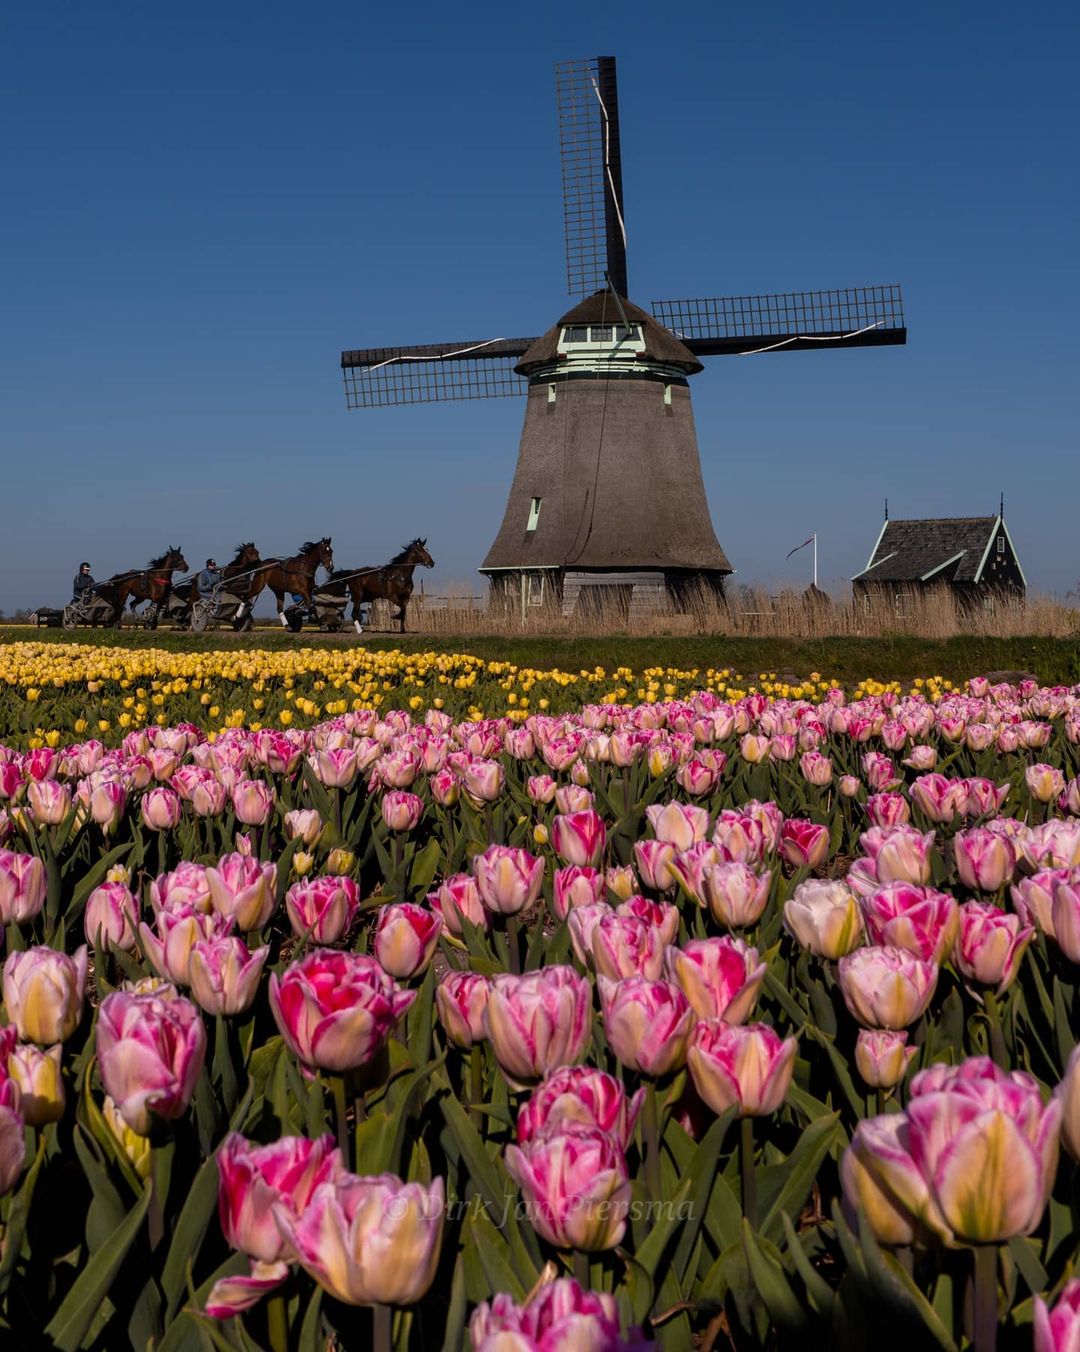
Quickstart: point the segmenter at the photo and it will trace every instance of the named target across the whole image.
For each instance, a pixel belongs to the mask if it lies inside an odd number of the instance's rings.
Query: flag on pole
[[[813,543],[816,537],[815,534],[808,538],[808,539],[798,546],[793,549],[786,555],[786,559],[791,557],[795,553]]]

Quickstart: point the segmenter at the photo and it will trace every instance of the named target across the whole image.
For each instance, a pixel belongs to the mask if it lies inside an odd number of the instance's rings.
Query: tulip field
[[[723,665],[542,669],[451,653],[345,648],[197,651],[28,642],[0,645],[0,914],[4,927],[0,1045],[0,1347],[198,1349],[616,1352],[620,1349],[1080,1349],[1080,687],[987,679],[835,682],[824,672],[791,679]]]

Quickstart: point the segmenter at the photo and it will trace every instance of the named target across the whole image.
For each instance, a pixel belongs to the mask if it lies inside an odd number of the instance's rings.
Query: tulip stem
[[[380,1303],[374,1305],[372,1309],[373,1323],[373,1335],[372,1346],[373,1352],[391,1352],[392,1346],[392,1310],[390,1306]]]
[[[519,975],[521,971],[519,941],[519,922],[517,914],[513,914],[507,917],[506,933],[508,950],[508,962],[510,974]]]
[[[997,1249],[993,1244],[984,1244],[974,1248],[974,1333],[973,1340],[974,1352],[995,1352],[997,1335]]]
[[[586,1252],[579,1250],[574,1250],[573,1257],[573,1267],[575,1280],[583,1290],[590,1290],[590,1267],[589,1256]]]
[[[992,990],[986,990],[984,997],[984,1002],[989,1028],[990,1053],[993,1061],[1000,1069],[1009,1070],[1009,1060],[1004,1040],[999,1011],[995,994]]]
[[[284,1296],[280,1294],[275,1294],[270,1297],[267,1307],[267,1314],[268,1334],[271,1352],[289,1352],[288,1323],[286,1303]]]
[[[345,1080],[343,1075],[339,1074],[331,1076],[331,1083],[334,1102],[338,1145],[344,1160],[349,1159],[348,1140],[347,1111],[347,1100]]]
[[[743,1215],[753,1229],[756,1225],[757,1195],[754,1156],[754,1132],[752,1115],[741,1118],[740,1159]]]
[[[483,1047],[479,1044],[474,1044],[470,1050],[470,1115],[477,1129],[482,1131],[483,1123],[483,1116],[480,1107],[483,1097]]]
[[[642,1122],[645,1150],[645,1176],[650,1199],[657,1202],[661,1201],[661,1177],[658,1120],[655,1084],[648,1083],[643,1108]]]

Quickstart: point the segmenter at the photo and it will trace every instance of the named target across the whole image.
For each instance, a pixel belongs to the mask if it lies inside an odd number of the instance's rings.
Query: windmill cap
[[[622,312],[630,323],[640,325],[645,349],[644,360],[679,368],[690,374],[700,372],[704,365],[673,333],[662,325],[651,315],[626,299],[621,300],[622,310],[609,290],[601,290],[586,298],[561,317],[557,323],[533,342],[514,369],[520,375],[527,376],[536,369],[551,365],[557,361],[561,331],[566,326],[597,324],[617,324],[622,322]]]

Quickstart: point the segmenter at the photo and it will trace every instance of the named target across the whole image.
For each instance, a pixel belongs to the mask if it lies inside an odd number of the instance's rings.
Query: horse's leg
[[[356,634],[362,634],[363,630],[361,619],[361,605],[364,593],[362,584],[359,579],[354,579],[348,584],[352,600],[352,619]]]

